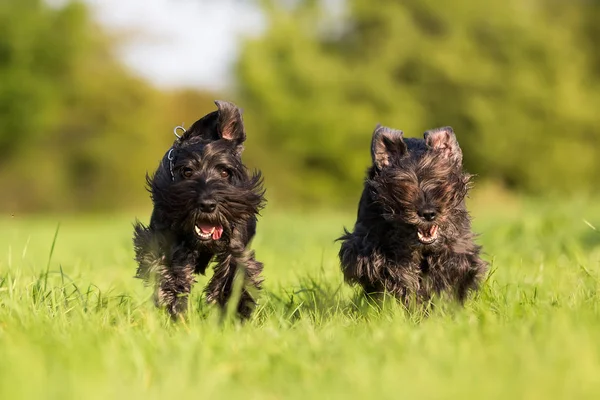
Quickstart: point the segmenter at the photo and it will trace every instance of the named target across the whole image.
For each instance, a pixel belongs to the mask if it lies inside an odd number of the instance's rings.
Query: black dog
[[[205,116],[196,122],[178,138],[163,158],[153,177],[147,177],[148,186],[154,205],[149,227],[136,222],[133,240],[138,264],[137,276],[147,281],[155,280],[155,301],[158,306],[164,306],[173,317],[186,310],[188,295],[194,282],[193,273],[204,274],[209,262],[216,261],[214,275],[205,289],[207,301],[224,307],[232,294],[234,279],[238,270],[244,273],[245,279],[237,310],[242,317],[249,317],[256,302],[249,287],[260,289],[262,264],[254,259],[254,252],[246,248],[255,233],[257,216],[265,201],[260,172],[250,175],[241,160],[242,145],[246,137],[240,109],[231,103],[215,100],[218,110]]]
[[[474,243],[470,225],[470,218],[465,206],[465,198],[470,187],[470,175],[463,172],[461,151],[452,128],[446,127],[425,132],[424,139],[403,138],[403,132],[378,125],[373,134],[371,153],[373,164],[368,170],[363,192],[359,205],[357,221],[353,233],[345,230],[339,255],[345,279],[348,283],[361,285],[367,293],[389,292],[409,306],[413,301],[422,304],[436,294],[450,293],[462,303],[470,290],[477,288],[487,269],[487,263],[479,259],[480,247]]]

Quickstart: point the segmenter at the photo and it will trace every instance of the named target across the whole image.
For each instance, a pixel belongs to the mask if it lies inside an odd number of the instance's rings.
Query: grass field
[[[238,398],[254,399],[337,398],[435,399],[439,398],[518,399],[600,399],[600,230],[600,205],[582,201],[563,204],[516,202],[509,207],[493,207],[480,204],[474,207],[475,225],[493,271],[482,291],[461,309],[440,305],[431,317],[407,314],[391,301],[379,308],[368,304],[342,282],[336,257],[338,246],[334,241],[344,225],[352,226],[354,213],[286,213],[266,209],[254,245],[258,258],[264,262],[266,282],[259,309],[249,323],[241,325],[234,320],[219,321],[217,312],[202,305],[201,290],[207,278],[201,277],[193,293],[191,311],[185,323],[172,324],[152,306],[150,290],[133,278],[135,267],[130,240],[132,215],[113,217],[6,217],[0,221],[0,399],[39,398],[81,399]],[[53,238],[60,223],[52,256]]]

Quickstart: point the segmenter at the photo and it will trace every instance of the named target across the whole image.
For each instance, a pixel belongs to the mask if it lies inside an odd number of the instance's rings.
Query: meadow
[[[284,212],[275,207],[265,209],[254,244],[258,259],[265,263],[265,289],[253,319],[244,325],[204,305],[201,291],[207,277],[198,278],[186,320],[175,324],[152,306],[151,290],[133,277],[135,270],[131,240],[131,223],[135,217],[146,218],[148,213],[93,216],[4,216],[0,221],[0,398],[124,399],[194,398],[229,399],[364,398],[397,399],[481,398],[486,399],[600,399],[600,206],[591,201],[496,201],[473,203],[474,226],[492,269],[481,291],[470,298],[463,309],[441,302],[431,316],[406,312],[392,301],[372,305],[343,283],[337,260],[338,244],[333,241],[354,219],[354,212]]]

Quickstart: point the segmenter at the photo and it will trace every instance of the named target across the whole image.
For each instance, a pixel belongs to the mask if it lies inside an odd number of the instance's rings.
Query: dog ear
[[[407,153],[407,147],[403,139],[403,133],[401,130],[397,130],[382,126],[378,124],[373,133],[371,152],[373,164],[379,169],[382,169],[391,164],[392,159],[400,157]]]
[[[454,161],[460,163],[462,162],[462,152],[460,148],[454,132],[452,128],[448,126],[427,131],[424,134],[425,143],[429,149],[440,152],[441,155]]]
[[[242,119],[242,110],[230,102],[216,100],[215,103],[218,110],[210,113],[206,115],[194,123],[181,137],[180,141],[185,142],[193,138],[199,137],[204,140],[208,140],[212,141],[222,139],[234,142],[238,147],[246,140],[245,131]]]
[[[218,120],[217,127],[220,138],[227,140],[232,141],[238,145],[240,145],[245,141],[246,137],[245,131],[242,118],[242,110],[232,103],[225,101],[216,100],[215,103],[218,109]]]

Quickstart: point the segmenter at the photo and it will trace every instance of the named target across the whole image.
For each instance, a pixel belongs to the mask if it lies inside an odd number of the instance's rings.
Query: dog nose
[[[421,217],[427,221],[431,221],[435,220],[436,216],[436,211],[432,209],[426,209],[421,212]]]
[[[199,204],[199,207],[201,211],[206,212],[213,212],[215,209],[217,204],[216,200],[212,199],[202,199]]]

